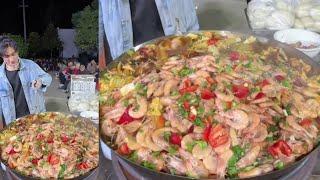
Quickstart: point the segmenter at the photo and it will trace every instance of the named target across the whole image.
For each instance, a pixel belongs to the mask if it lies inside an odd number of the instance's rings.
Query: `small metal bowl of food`
[[[307,55],[312,58],[316,57],[320,51],[320,35],[317,33],[308,30],[300,29],[284,29],[286,30],[282,30],[275,32],[274,37],[274,39],[283,43],[289,44],[291,46],[301,51]]]

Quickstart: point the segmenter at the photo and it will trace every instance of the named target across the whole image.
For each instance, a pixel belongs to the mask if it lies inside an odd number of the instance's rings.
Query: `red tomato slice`
[[[192,121],[194,121],[196,119],[196,115],[195,115],[191,113],[190,112],[188,119]]]
[[[32,161],[32,164],[37,165],[38,165],[38,163],[39,159],[35,158],[37,159],[32,159],[31,163]]]
[[[249,93],[249,88],[246,87],[242,85],[233,85],[232,90],[235,96],[239,98],[239,99],[243,99],[247,97]]]
[[[118,152],[122,155],[128,155],[132,152],[131,151],[127,145],[127,143],[122,143],[124,144],[120,145],[119,149],[118,147]]]
[[[54,142],[53,137],[49,137],[47,140],[47,143],[53,143]]]
[[[201,98],[207,100],[212,99],[210,98],[215,98],[216,96],[214,92],[212,92],[208,89],[203,89],[205,90],[202,90],[201,94]]]
[[[214,148],[215,148],[221,145],[226,143],[227,142],[229,138],[228,133],[222,126],[223,125],[218,124],[218,125],[212,127],[209,135],[209,144]]]
[[[171,133],[170,139],[170,143],[181,146],[181,142],[182,138],[179,134],[175,133]]]
[[[256,100],[261,98],[265,97],[265,94],[261,92],[259,92],[255,97],[254,99]]]
[[[50,154],[47,159],[47,162],[48,160],[49,164],[54,165],[58,164],[60,161],[59,157],[58,156],[54,154]]]
[[[9,152],[7,152],[7,154],[12,155],[16,153],[18,153],[13,149],[15,148],[11,148]]]
[[[193,86],[186,87],[179,90],[179,93],[182,94],[189,92],[193,92],[197,90],[198,89],[198,85],[191,85]]]
[[[268,151],[272,156],[277,158],[280,153],[285,154],[283,155],[290,156],[292,154],[292,150],[288,144],[283,140],[278,140],[278,141],[269,147],[268,146]]]

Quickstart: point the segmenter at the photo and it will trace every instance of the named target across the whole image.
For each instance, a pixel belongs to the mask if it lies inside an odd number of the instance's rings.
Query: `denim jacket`
[[[30,60],[20,58],[20,67],[19,74],[20,80],[22,85],[26,100],[30,113],[31,114],[47,111],[45,109],[45,104],[44,93],[49,85],[51,84],[52,78],[49,74],[44,71],[34,62]],[[15,107],[13,90],[6,75],[4,62],[0,67],[0,118],[4,117],[6,124],[8,124],[16,119],[16,114]],[[36,80],[41,78],[43,86],[44,84],[47,87],[36,90],[33,88],[31,86],[32,81]]]
[[[110,51],[113,58],[114,59],[133,46],[133,37],[131,16],[129,0],[100,0],[100,5],[102,12],[102,18],[107,39],[110,47]],[[199,29],[198,19],[197,19],[195,7],[193,0],[155,0],[158,11],[161,21],[162,25],[165,35],[171,35],[176,33],[177,29],[182,33],[190,31],[195,31]],[[179,25],[178,25],[176,20],[179,20]]]

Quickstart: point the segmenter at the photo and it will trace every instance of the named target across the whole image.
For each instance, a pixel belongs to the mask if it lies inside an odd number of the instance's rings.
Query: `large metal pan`
[[[0,157],[1,162],[6,166],[6,170],[9,170],[13,175],[22,180],[40,180],[41,178],[34,177],[32,176],[28,176],[26,175],[21,173],[21,172],[14,169],[10,168],[7,162]],[[77,177],[71,179],[78,180],[82,180],[90,177],[96,172],[98,168],[97,168],[98,166],[89,171]],[[91,126],[96,128],[97,132],[98,130],[98,129],[96,125],[89,119],[81,117],[77,117],[79,119],[83,121],[83,123],[84,123]],[[11,123],[5,127],[5,128],[1,130],[1,132],[7,129],[11,126],[12,126],[12,123]],[[54,113],[58,113],[62,114],[66,116],[68,116],[70,115],[69,114],[58,112],[53,112]],[[77,116],[72,115],[69,116],[71,116],[75,117]],[[29,115],[28,115],[24,117],[31,116]],[[53,113],[52,112],[48,112],[51,113]],[[17,119],[18,120],[21,118]]]
[[[274,40],[263,37],[257,37],[256,35],[257,40],[263,44],[263,45],[282,48],[288,57],[294,57],[299,58],[304,60],[304,62],[312,66],[312,68],[309,75],[313,75],[320,74],[320,65],[315,62],[310,58],[303,53],[297,50],[296,49],[285,44]],[[298,168],[300,168],[305,165],[309,157],[317,153],[319,148],[319,144],[314,147],[314,149],[307,154],[298,158],[295,162],[290,164],[283,169],[279,170],[275,170],[271,172],[258,176],[246,179],[255,180],[269,180],[278,179],[294,171]],[[144,167],[129,160],[118,154],[116,151],[112,150],[114,152],[111,154],[115,155],[127,163],[134,168],[143,176],[144,175],[148,177],[152,177],[152,179],[166,179],[164,180],[191,179],[184,176],[179,176],[161,172],[157,172]],[[120,62],[124,62],[124,63],[128,61],[128,54],[124,53],[112,62],[107,66],[106,70],[110,69],[116,66]],[[167,36],[165,37],[161,37],[144,43],[134,47],[134,51],[145,45],[148,44],[157,42],[174,36]],[[214,31],[224,35],[233,34],[238,35],[245,38],[251,35],[245,34],[241,34],[236,32],[224,31]],[[103,142],[112,149],[112,144],[109,138],[107,137],[100,131],[100,135]],[[205,32],[203,31],[197,31],[200,32]]]

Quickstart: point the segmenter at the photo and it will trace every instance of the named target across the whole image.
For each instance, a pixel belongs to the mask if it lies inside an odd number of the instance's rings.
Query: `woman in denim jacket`
[[[100,0],[100,4],[104,29],[110,49],[111,56],[114,59],[120,55],[125,51],[133,47],[133,46],[160,36],[176,34],[178,29],[182,33],[190,31],[195,31],[199,29],[198,19],[197,19],[195,7],[193,0]]]
[[[37,113],[45,111],[45,106],[44,93],[49,85],[51,84],[52,79],[50,75],[42,70],[35,62],[26,59],[20,58],[18,54],[18,50],[16,42],[6,37],[0,37],[0,55],[4,61],[0,68],[0,117],[1,119],[0,124],[4,125],[8,124],[17,118],[24,116],[24,115]]]

